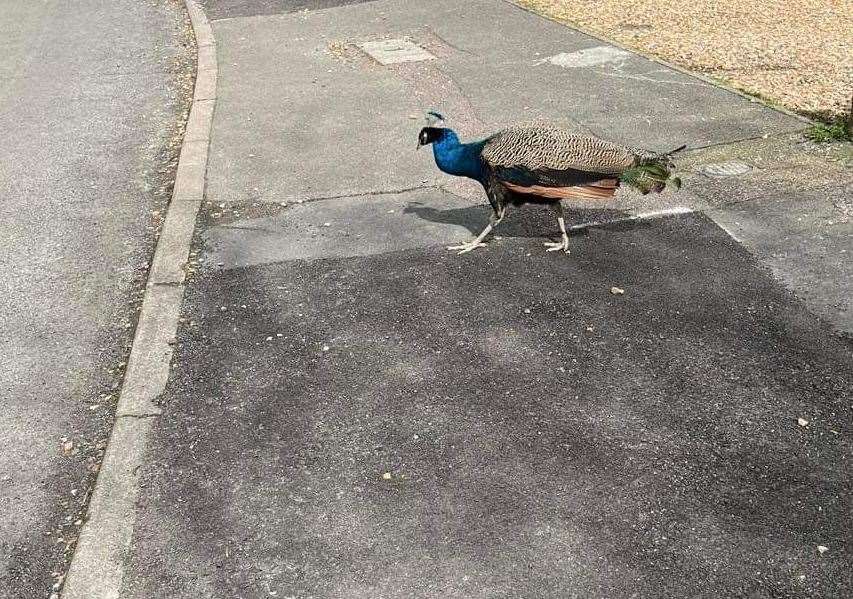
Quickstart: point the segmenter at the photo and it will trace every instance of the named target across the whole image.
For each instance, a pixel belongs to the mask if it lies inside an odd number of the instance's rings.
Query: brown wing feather
[[[521,167],[531,171],[542,170],[570,170],[606,174],[617,174],[638,164],[641,158],[649,152],[621,145],[591,136],[579,134],[560,127],[542,124],[506,128],[487,140],[482,153],[483,159],[492,166]]]
[[[506,188],[517,193],[533,195],[546,198],[561,199],[607,199],[614,196],[618,183],[616,179],[604,179],[594,183],[583,185],[564,187],[551,187],[535,185],[529,186],[516,185],[505,181],[501,182]]]

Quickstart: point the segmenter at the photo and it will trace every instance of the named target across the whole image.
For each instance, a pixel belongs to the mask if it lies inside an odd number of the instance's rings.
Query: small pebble
[[[823,554],[829,550],[829,548],[825,546],[821,545],[818,545],[817,548],[818,553],[822,555]]]
[[[624,289],[615,286],[610,288],[610,293],[616,295],[624,295],[625,291]]]
[[[797,419],[798,425],[802,427],[806,427],[809,423],[809,421],[801,417]]]
[[[386,480],[391,480],[392,476],[393,475],[389,472],[385,472],[383,475],[383,479]]]

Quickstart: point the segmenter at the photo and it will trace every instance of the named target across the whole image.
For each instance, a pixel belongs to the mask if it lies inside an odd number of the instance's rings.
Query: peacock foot
[[[548,248],[546,252],[558,251],[561,250],[567,254],[571,253],[570,252],[569,247],[569,241],[567,237],[560,242],[547,242],[543,244]]]
[[[458,251],[460,255],[471,251],[477,248],[482,247],[487,247],[487,244],[482,242],[470,242],[454,246],[447,246],[447,250]]]

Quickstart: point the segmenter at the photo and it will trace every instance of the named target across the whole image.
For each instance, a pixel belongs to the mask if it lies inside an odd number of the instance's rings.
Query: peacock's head
[[[431,144],[441,139],[446,133],[447,129],[443,128],[429,127],[423,127],[418,136],[418,149],[419,147]]]
[[[438,126],[443,123],[444,117],[439,113],[435,111],[428,111],[426,116],[427,126],[423,127],[419,133],[417,149],[423,146],[431,144],[441,139],[447,132],[446,128]]]

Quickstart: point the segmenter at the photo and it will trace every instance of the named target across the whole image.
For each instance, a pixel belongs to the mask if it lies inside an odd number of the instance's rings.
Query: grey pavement
[[[699,174],[703,162],[733,158],[750,139],[790,140],[803,122],[498,1],[234,2],[206,2],[217,40],[219,82],[204,206],[197,225],[198,266],[188,283],[172,374],[152,434],[122,597],[134,598],[387,597],[846,597],[851,593],[849,431],[853,366],[844,325],[850,301],[827,281],[843,280],[850,225],[833,208],[838,197],[761,165],[753,151],[747,178],[715,182]],[[466,239],[488,220],[482,193],[438,174],[428,152],[413,151],[426,108],[437,108],[468,138],[516,120],[557,119],[612,139],[662,150],[689,143],[685,192],[645,199],[627,193],[609,205],[578,204],[569,211],[570,224],[603,223],[574,231],[570,256],[544,254],[542,240],[557,231],[551,215],[534,207],[512,212],[488,248],[461,257],[443,250],[446,242]],[[358,51],[358,43],[391,37],[408,39],[430,52],[435,60],[382,66]],[[626,221],[639,213],[683,205],[696,212]],[[821,215],[797,228],[782,205],[803,219],[810,210]],[[836,255],[803,252],[813,237]],[[825,287],[803,294],[819,270]],[[798,186],[807,191],[808,201],[794,204]]]
[[[157,211],[167,198],[173,140],[181,118],[180,77],[190,67],[181,5],[169,0],[119,2],[0,2],[0,18],[0,268],[0,508],[0,595],[3,599],[47,597],[62,573],[73,549],[80,517],[111,425],[114,396],[130,335],[141,285],[153,245]]]

